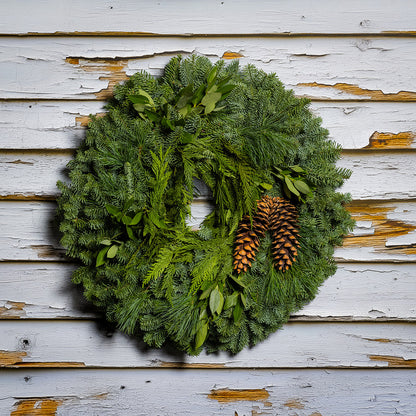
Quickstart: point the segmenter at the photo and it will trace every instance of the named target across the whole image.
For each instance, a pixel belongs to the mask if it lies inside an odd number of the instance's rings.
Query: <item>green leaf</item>
[[[116,216],[121,212],[120,209],[112,205],[108,204],[106,204],[105,207],[108,212],[112,215]]]
[[[178,110],[178,112],[181,116],[185,118],[190,112],[192,108],[190,104],[185,105],[183,108],[182,108]]]
[[[264,189],[269,190],[273,188],[273,185],[272,184],[264,183],[259,184],[264,188]]]
[[[119,246],[117,245],[113,245],[108,249],[107,254],[107,258],[114,258],[116,255],[119,248]]]
[[[210,113],[215,110],[215,103],[211,103],[209,104],[205,107],[204,114],[206,114],[206,115]]]
[[[193,96],[191,101],[194,106],[198,105],[201,101],[201,100],[204,95],[205,84],[201,84],[196,91]]]
[[[182,134],[181,143],[184,144],[188,144],[193,142],[195,138],[193,134],[187,132],[183,132]]]
[[[199,298],[201,300],[202,300],[206,298],[210,295],[212,291],[212,287],[209,288],[203,291]]]
[[[219,290],[217,285],[216,288],[211,292],[209,302],[209,306],[212,313],[213,314],[220,314],[222,310],[224,302],[224,298],[221,292]]]
[[[241,287],[245,289],[246,289],[246,287],[243,282],[239,279],[234,277],[235,276],[230,276],[232,280],[236,283]]]
[[[121,219],[124,224],[127,225],[131,225],[132,218],[129,216],[125,214],[126,215],[123,215],[122,219]]]
[[[162,229],[166,228],[166,224],[152,211],[150,211],[149,214],[149,218],[153,224],[157,227]]]
[[[240,298],[242,303],[245,309],[247,306],[247,301],[246,296],[242,293],[240,293]]]
[[[165,117],[163,117],[161,121],[162,126],[166,128],[170,128],[171,130],[175,130],[175,125],[169,118]]]
[[[204,308],[201,312],[199,316],[199,319],[201,322],[209,320],[207,319],[209,318],[207,309]]]
[[[206,92],[207,94],[217,92],[217,85],[213,85],[209,88],[208,88]]]
[[[146,98],[149,104],[153,107],[155,106],[154,102],[151,96],[145,91],[141,89],[139,89],[139,95]]]
[[[308,194],[312,191],[311,190],[307,184],[304,181],[300,180],[296,180],[294,183],[294,185],[298,190],[304,194]]]
[[[141,95],[129,95],[128,98],[129,102],[130,101],[134,104],[145,104],[149,103],[149,99],[145,96]]]
[[[219,92],[224,96],[225,94],[229,95],[227,94],[232,91],[236,86],[236,85],[231,84],[227,84],[223,86],[219,88],[218,87],[218,92]]]
[[[129,225],[133,226],[138,224],[142,218],[143,214],[143,212],[139,212],[131,219],[133,220],[131,220]]]
[[[241,302],[238,302],[235,307],[233,311],[233,315],[234,323],[236,323],[240,321],[242,315],[243,309],[240,303]]]
[[[208,322],[205,323],[200,325],[198,330],[196,334],[195,341],[195,347],[196,349],[200,348],[203,344],[207,336],[208,332]]]
[[[211,84],[214,80],[216,77],[218,69],[216,66],[213,66],[209,74],[208,75],[207,80],[208,84]]]
[[[132,229],[128,226],[126,226],[126,230],[129,238],[133,240],[135,239],[134,236]]]
[[[111,240],[107,239],[105,239],[101,241],[100,244],[102,244],[108,246],[112,244]]]
[[[105,263],[105,256],[109,250],[111,248],[109,247],[105,247],[98,253],[96,261],[96,267],[98,267]]]
[[[215,108],[215,104],[221,99],[221,95],[223,94],[216,92],[212,92],[207,94],[202,98],[201,104],[207,107],[207,106],[211,106],[213,104]]]
[[[285,183],[287,186],[290,192],[298,196],[300,196],[300,194],[299,192],[295,187],[291,179],[287,176],[285,176]]]
[[[133,105],[134,109],[138,112],[141,113],[143,112],[145,108],[145,104],[138,103]]]
[[[160,115],[157,113],[156,112],[145,109],[144,112],[146,116],[147,116],[150,121],[154,122],[158,122],[160,119]]]
[[[184,107],[189,103],[190,103],[194,95],[193,90],[193,84],[189,84],[189,85],[182,89],[179,93],[179,98],[176,105],[177,108],[180,109]]]
[[[291,166],[289,167],[294,171],[298,173],[301,173],[305,172],[304,169],[303,170],[300,166],[296,165]]]
[[[224,310],[230,309],[230,308],[235,306],[237,303],[239,292],[235,292],[237,291],[234,292],[225,299]]]

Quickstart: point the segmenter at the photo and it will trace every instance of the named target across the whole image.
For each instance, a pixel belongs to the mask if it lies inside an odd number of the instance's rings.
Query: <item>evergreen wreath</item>
[[[105,116],[92,118],[84,141],[69,165],[69,183],[57,182],[61,193],[57,203],[63,243],[68,255],[83,263],[73,274],[73,282],[83,285],[85,297],[104,311],[108,320],[116,323],[121,331],[144,340],[148,345],[159,348],[169,340],[188,354],[198,355],[204,347],[209,352],[223,350],[235,353],[264,339],[288,320],[289,315],[313,299],[320,284],[337,269],[332,254],[334,246],[342,244],[342,238],[354,225],[344,206],[350,197],[335,191],[350,175],[350,171],[334,166],[340,155],[340,146],[328,139],[328,133],[308,109],[308,100],[296,98],[291,91],[286,91],[275,74],[267,74],[251,65],[241,68],[236,60],[227,66],[222,61],[212,64],[206,57],[194,56],[184,59],[179,56],[170,60],[161,78],[156,79],[144,71],[137,73],[122,85],[116,87]],[[187,225],[191,204],[195,197],[203,198],[195,186],[196,179],[203,182],[210,191],[214,207],[197,231]]]

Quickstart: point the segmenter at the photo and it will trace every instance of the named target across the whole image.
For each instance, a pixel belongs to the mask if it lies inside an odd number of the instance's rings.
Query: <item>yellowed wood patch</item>
[[[27,305],[23,302],[19,302],[7,301],[5,305],[6,306],[0,307],[0,319],[19,319],[26,316],[26,311],[25,313],[24,307]]]
[[[407,132],[391,133],[385,132],[387,133],[379,132],[375,131],[372,135],[369,140],[369,144],[363,148],[370,149],[402,149],[411,148],[412,145],[416,136],[414,132],[408,131]]]
[[[367,247],[374,247],[376,251],[383,251],[392,250],[399,251],[405,254],[416,254],[416,247],[410,246],[386,247],[386,243],[388,239],[408,234],[416,229],[416,225],[412,224],[408,224],[403,221],[389,219],[388,214],[394,211],[395,207],[368,203],[363,201],[357,201],[348,205],[347,208],[354,220],[359,221],[370,221],[374,229],[374,233],[367,235],[355,236],[351,234],[345,237],[343,244],[344,247],[356,246]]]
[[[209,399],[217,400],[219,402],[223,403],[241,401],[264,401],[269,398],[269,392],[265,388],[261,389],[224,389],[212,390],[208,396]]]
[[[21,363],[23,358],[27,356],[27,353],[24,351],[10,351],[0,350],[0,367],[4,367],[15,366]]]
[[[34,398],[26,400],[22,400],[16,403],[15,404],[10,416],[37,416],[35,415],[44,416],[55,416],[57,409],[63,402],[63,400],[47,398]]]
[[[297,399],[288,399],[284,404],[285,407],[299,409],[303,409],[305,406],[302,401],[303,400]]]
[[[416,101],[416,92],[410,91],[401,91],[397,93],[385,93],[381,90],[376,90],[364,89],[354,84],[341,83],[337,83],[333,85],[317,83],[318,82],[312,82],[310,83],[298,83],[297,86],[320,88],[330,89],[334,89],[339,90],[352,95],[362,96],[366,96],[370,99],[374,101],[403,101],[412,102]]]
[[[41,368],[75,368],[86,367],[85,363],[81,362],[24,362],[23,359],[28,356],[27,351],[10,351],[0,350],[0,368],[16,368],[20,367]]]
[[[86,367],[85,363],[81,362],[73,362],[69,361],[71,362],[23,362],[19,363],[13,367],[19,367],[40,368],[79,368]]]
[[[240,53],[236,52],[227,51],[222,55],[222,59],[236,59],[244,57],[245,56]]]
[[[68,57],[65,61],[71,65],[75,65],[87,72],[108,72],[108,75],[105,75],[98,78],[101,80],[107,80],[109,85],[105,88],[95,93],[97,99],[107,99],[111,97],[113,93],[114,86],[122,81],[128,79],[125,68],[129,64],[127,59],[108,58],[106,59],[90,59],[84,58]]]
[[[405,359],[402,357],[398,357],[383,355],[369,355],[370,360],[377,361],[387,362],[388,363],[388,367],[401,368],[416,368],[416,359]]]
[[[75,120],[78,125],[82,127],[87,127],[91,120],[91,117],[86,115],[81,115],[76,117],[75,116]],[[98,118],[99,118],[103,117],[107,113],[103,112],[102,113],[98,113],[94,115]]]

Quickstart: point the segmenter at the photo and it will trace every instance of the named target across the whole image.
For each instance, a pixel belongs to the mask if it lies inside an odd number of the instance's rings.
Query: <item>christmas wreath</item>
[[[268,74],[249,65],[241,69],[236,60],[227,66],[222,61],[212,64],[206,57],[192,56],[186,59],[177,56],[168,63],[161,78],[155,78],[145,72],[138,72],[122,85],[116,87],[104,117],[92,117],[85,139],[68,166],[70,182],[58,184],[61,194],[57,201],[62,242],[69,255],[82,263],[73,276],[73,282],[83,285],[85,297],[106,312],[107,319],[116,323],[121,331],[144,340],[151,347],[161,347],[167,340],[189,354],[199,354],[204,347],[208,351],[226,350],[235,353],[264,339],[288,320],[289,315],[314,298],[321,283],[336,270],[332,251],[354,224],[344,206],[349,196],[335,191],[351,173],[335,166],[341,147],[328,139],[326,131],[308,109],[308,100],[295,98],[291,91],[287,91],[274,74]],[[188,225],[191,204],[196,197],[212,200],[213,209],[196,231]]]

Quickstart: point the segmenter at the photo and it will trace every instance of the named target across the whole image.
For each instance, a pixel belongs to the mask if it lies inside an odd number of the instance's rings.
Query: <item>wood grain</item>
[[[173,3],[153,0],[146,0],[139,3],[133,0],[112,3],[91,0],[86,3],[80,0],[62,1],[58,5],[52,0],[44,1],[35,6],[30,0],[1,4],[0,12],[5,18],[2,24],[0,34],[30,34],[35,35],[49,33],[99,36],[102,33],[106,35],[144,36],[174,34],[189,36],[197,34],[275,34],[286,35],[302,33],[330,34],[351,33],[391,33],[412,34],[415,29],[416,12],[413,2],[406,0],[400,0],[393,3],[387,0],[343,0],[337,2],[337,7],[332,7],[329,1],[322,2],[321,7],[317,8],[308,0],[284,1],[263,0],[259,4],[248,0],[206,1],[203,8],[197,3],[177,0]]]
[[[267,415],[302,416],[335,415],[339,416],[366,415],[384,416],[398,414],[405,416],[413,416],[416,400],[414,394],[415,372],[404,369],[387,370],[379,369],[375,371],[366,369],[346,370],[317,369],[295,370],[250,369],[229,371],[220,369],[192,370],[160,369],[156,371],[151,369],[130,370],[94,369],[39,370],[26,369],[18,371],[3,370],[0,375],[1,381],[11,387],[1,395],[0,412],[5,415],[17,410],[25,401],[29,407],[35,399],[40,407],[44,403],[59,403],[56,414],[68,416],[114,415],[116,409],[117,414],[142,416],[155,415],[165,416],[180,415],[192,416],[201,414],[214,416],[233,415]],[[226,392],[241,391],[241,400],[221,402],[216,399],[216,392]],[[247,400],[251,391],[263,391],[263,396],[255,396]]]
[[[412,74],[415,67],[415,43],[412,38],[368,37],[335,37],[330,39],[318,37],[272,38],[255,37],[181,38],[123,38],[122,42],[117,37],[97,38],[46,37],[0,38],[0,51],[2,58],[0,65],[0,99],[107,99],[112,93],[113,86],[139,70],[145,70],[156,76],[160,76],[168,60],[179,53],[185,56],[193,53],[207,55],[213,62],[219,59],[226,53],[233,52],[243,56],[239,59],[242,65],[253,64],[269,73],[275,71],[286,87],[292,89],[298,95],[321,100],[416,101],[416,86]]]
[[[43,101],[0,101],[0,149],[74,149],[78,147],[81,141],[85,136],[85,127],[90,119],[89,114],[102,114],[104,110],[104,102],[95,100],[87,101],[72,101],[47,100]],[[395,149],[400,150],[416,148],[415,136],[416,132],[416,104],[398,102],[394,103],[384,102],[329,102],[315,101],[310,104],[311,112],[322,118],[322,126],[328,129],[330,138],[338,143],[345,149],[367,149],[376,150]]]

